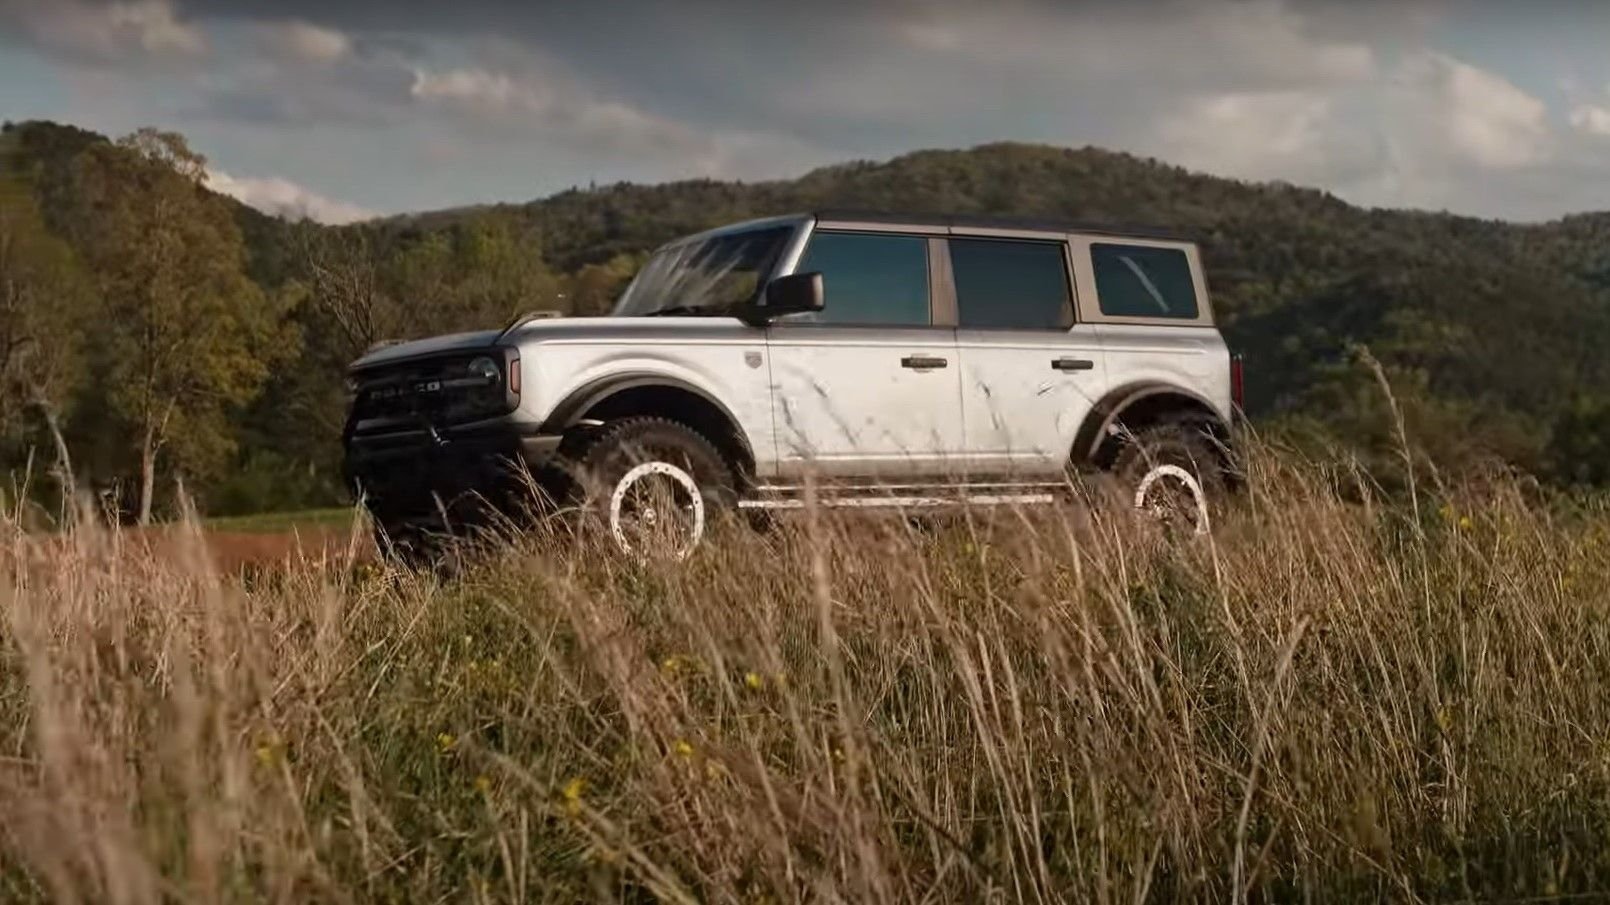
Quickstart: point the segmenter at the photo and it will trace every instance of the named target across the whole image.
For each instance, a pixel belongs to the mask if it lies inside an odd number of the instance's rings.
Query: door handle
[[[945,368],[948,363],[947,358],[915,355],[910,355],[901,359],[901,364],[904,368],[920,370]]]
[[[1085,371],[1094,369],[1094,360],[1063,357],[1053,360],[1051,364],[1053,369],[1061,371]]]

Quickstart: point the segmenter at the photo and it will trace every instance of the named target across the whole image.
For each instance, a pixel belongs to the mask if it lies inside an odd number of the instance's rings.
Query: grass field
[[[563,535],[532,535],[475,558],[453,578],[406,574],[326,556],[241,580],[213,573],[196,552],[137,553],[108,535],[83,529],[45,558],[20,534],[8,549],[0,687],[0,899],[98,902],[733,901],[1508,900],[1610,892],[1610,510],[1601,499],[1550,497],[1507,477],[1449,487],[1422,479],[1414,499],[1387,500],[1347,470],[1259,452],[1249,490],[1208,539],[1172,538],[1120,509],[981,514],[915,526],[887,517],[838,522],[812,512],[768,532],[729,529],[683,569],[636,565]]]
[[[342,531],[350,529],[355,516],[355,510],[350,507],[343,507],[215,518],[207,519],[205,523],[209,530],[227,533],[256,534],[282,534],[306,530],[323,531]]]

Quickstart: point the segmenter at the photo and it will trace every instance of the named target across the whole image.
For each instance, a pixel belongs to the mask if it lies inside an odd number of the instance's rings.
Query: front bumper
[[[394,518],[433,513],[468,498],[497,504],[529,482],[527,475],[539,473],[556,457],[562,437],[542,432],[540,425],[499,420],[451,427],[428,427],[383,433],[349,434],[345,439],[344,475],[349,489],[379,516]]]

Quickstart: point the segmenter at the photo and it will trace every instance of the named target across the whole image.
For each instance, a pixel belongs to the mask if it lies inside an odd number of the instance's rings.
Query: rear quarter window
[[[1201,315],[1189,259],[1185,250],[1180,248],[1097,242],[1090,245],[1093,272],[1101,315],[1112,317],[1181,320],[1195,320]]]

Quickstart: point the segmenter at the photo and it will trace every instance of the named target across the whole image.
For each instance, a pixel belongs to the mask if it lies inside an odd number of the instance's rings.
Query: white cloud
[[[1570,125],[1582,134],[1596,138],[1610,138],[1610,85],[1606,86],[1603,92],[1597,96],[1584,99],[1574,83],[1568,81],[1561,87],[1573,101],[1569,116]]]
[[[683,124],[617,101],[599,98],[572,81],[549,73],[532,72],[516,75],[479,68],[464,68],[438,72],[415,68],[410,93],[418,102],[475,114],[485,123],[521,129],[536,129],[549,139],[589,146],[608,153],[631,156],[679,154],[703,157],[717,151],[713,139]]]
[[[344,224],[375,218],[377,213],[358,206],[330,199],[289,180],[275,177],[235,177],[223,171],[213,170],[208,173],[206,185],[213,190],[233,197],[245,204],[268,214],[294,220],[308,219],[327,224]]]
[[[1520,167],[1543,162],[1551,152],[1553,140],[1545,102],[1523,91],[1500,76],[1439,53],[1425,52],[1412,56],[1403,66],[1400,82],[1421,125],[1439,126],[1450,142],[1449,150],[1485,167],[1499,169]]]
[[[264,26],[265,41],[271,50],[281,57],[295,61],[325,64],[335,62],[347,56],[352,50],[352,40],[341,31],[298,20]]]
[[[1357,203],[1473,210],[1473,201],[1496,194],[1495,185],[1528,185],[1562,154],[1561,138],[1550,124],[1546,104],[1496,74],[1442,54],[1423,50],[1405,55],[1395,67],[1375,77],[1299,91],[1201,94],[1158,113],[1150,139],[1141,138],[1138,144],[1174,162],[1215,173],[1249,179],[1280,179],[1325,187]],[[1518,189],[1502,203],[1521,205]]]
[[[1570,115],[1570,122],[1576,128],[1588,134],[1600,137],[1610,137],[1610,107],[1583,104],[1574,108]]]
[[[657,163],[665,178],[700,176],[739,178],[777,175],[836,159],[811,143],[783,134],[744,129],[704,129],[598,95],[569,77],[531,67],[517,75],[475,67],[436,72],[415,68],[410,94],[420,105],[472,115],[490,137],[542,143],[583,155],[595,162]]]
[[[1272,173],[1296,180],[1321,168],[1325,144],[1334,138],[1335,103],[1331,97],[1316,91],[1276,91],[1215,94],[1194,98],[1161,116],[1156,127],[1161,156],[1185,166],[1242,178],[1270,178]]]
[[[116,0],[107,4],[90,0],[0,0],[0,22],[9,24],[38,45],[57,53],[103,63],[142,58],[170,59],[204,56],[210,46],[206,35],[198,26],[180,20],[172,0]]]

